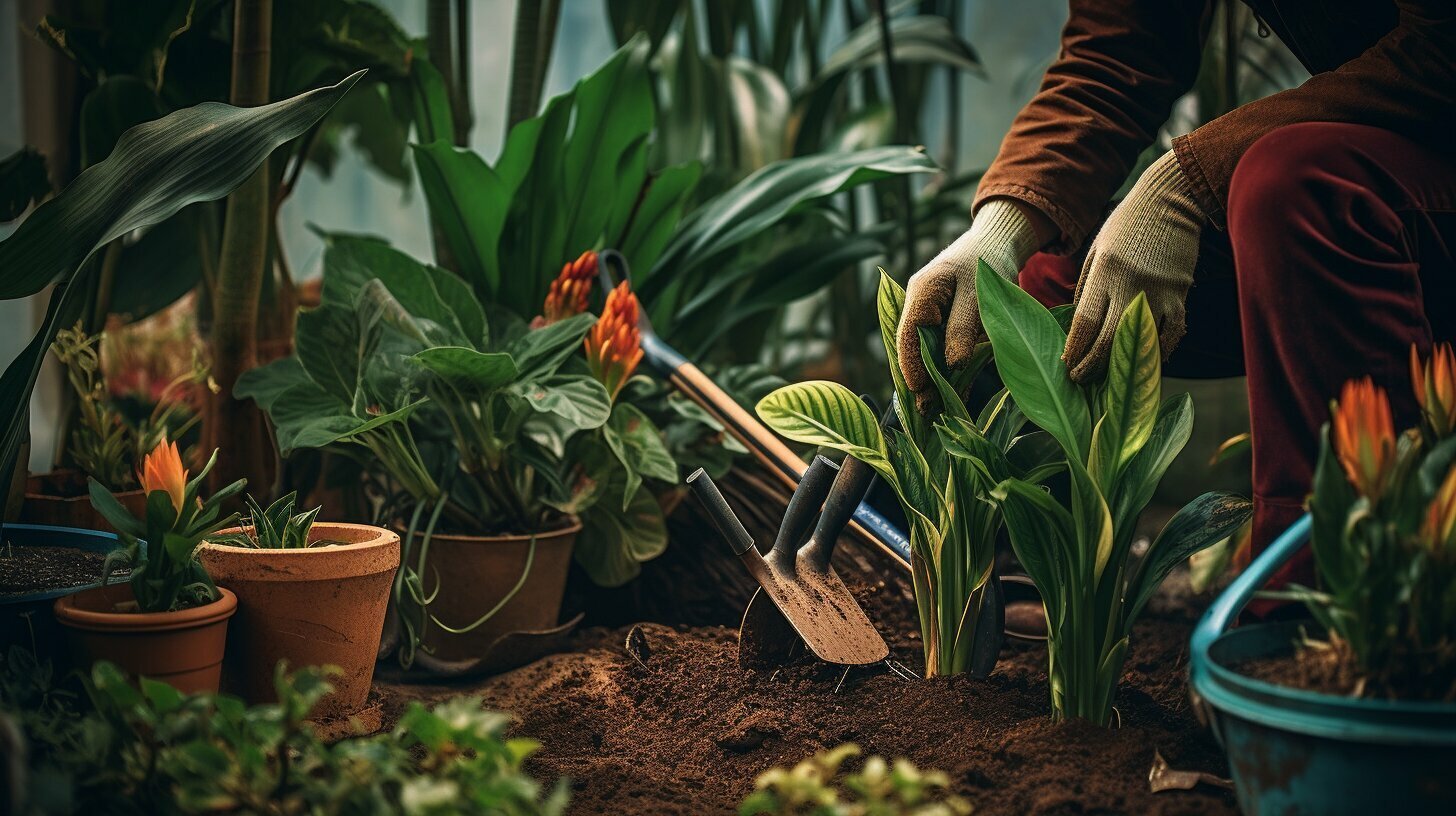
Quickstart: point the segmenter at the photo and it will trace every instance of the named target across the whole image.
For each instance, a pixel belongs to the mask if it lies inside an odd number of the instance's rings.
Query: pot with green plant
[[[1002,516],[989,494],[1004,479],[1015,478],[1033,485],[1062,468],[1054,441],[1042,430],[1024,433],[1027,415],[1004,389],[974,418],[960,396],[990,358],[990,345],[982,343],[969,366],[944,374],[932,363],[934,344],[926,334],[922,351],[939,393],[938,412],[929,416],[918,414],[899,367],[895,337],[905,298],[903,289],[882,271],[878,299],[881,332],[896,395],[895,406],[901,427],[882,431],[873,410],[845,386],[825,381],[798,383],[776,390],[758,402],[757,413],[775,431],[798,442],[834,448],[869,464],[897,494],[909,521],[912,574],[928,677],[968,672],[984,677],[993,668],[1000,640],[1000,621],[982,621],[982,613],[996,585],[992,578],[995,542]]]
[[[1412,349],[1412,375],[1423,416],[1420,426],[1396,435],[1388,395],[1366,378],[1346,384],[1323,432],[1308,514],[1255,559],[1206,613],[1192,637],[1191,677],[1194,694],[1227,754],[1241,805],[1247,813],[1449,813],[1456,809],[1456,782],[1449,771],[1456,760],[1456,356],[1446,344],[1424,365]],[[1225,631],[1257,590],[1307,543],[1314,557],[1318,588],[1293,587],[1281,595],[1304,602],[1315,619],[1243,626]]]
[[[1185,393],[1161,402],[1161,359],[1157,330],[1144,296],[1137,296],[1119,319],[1105,381],[1084,387],[1073,382],[1061,357],[1067,334],[1057,317],[1024,292],[980,262],[976,281],[981,314],[1002,380],[1019,409],[1057,442],[1070,477],[1070,507],[1033,482],[1013,476],[1000,479],[988,496],[1003,512],[1015,553],[1036,586],[1045,606],[1052,718],[1082,718],[1100,725],[1109,725],[1134,621],[1170,571],[1187,557],[1233,534],[1250,515],[1250,502],[1238,496],[1210,491],[1181,508],[1137,560],[1133,556],[1133,540],[1137,522],[1168,466],[1188,440],[1194,419],[1192,401]]]
[[[201,542],[217,530],[234,524],[238,514],[221,517],[221,503],[242,490],[246,483],[240,479],[204,500],[198,493],[217,459],[216,451],[199,473],[189,480],[176,444],[162,441],[144,460],[140,482],[147,496],[145,515],[134,517],[96,480],[90,480],[92,502],[118,531],[124,547],[108,556],[101,586],[57,599],[55,617],[69,631],[81,665],[107,659],[133,674],[166,682],[183,691],[217,691],[228,621],[236,611],[237,599],[229,590],[218,588],[196,556]],[[131,568],[127,583],[110,583],[111,567],[118,562]]]
[[[570,495],[566,452],[579,432],[600,428],[610,416],[610,396],[579,353],[596,318],[584,313],[533,330],[509,313],[487,314],[462,281],[446,271],[420,263],[374,240],[333,236],[326,251],[321,305],[297,315],[295,355],[251,371],[239,382],[239,394],[256,399],[272,420],[281,452],[326,447],[360,458],[371,471],[369,491],[379,500],[379,524],[397,524],[402,534],[401,564],[393,583],[393,647],[406,668],[420,658],[429,668],[447,669],[486,658],[496,640],[513,631],[538,632],[555,628],[579,521],[565,508]]]
[[[213,579],[227,586],[238,598],[239,610],[229,631],[222,688],[251,702],[275,701],[275,666],[283,659],[291,667],[338,667],[331,692],[322,698],[312,716],[325,721],[353,715],[366,706],[393,578],[399,563],[399,535],[389,529],[360,524],[317,522],[318,509],[295,513],[296,494],[288,494],[264,509],[249,495],[245,502],[247,512],[239,526],[218,531],[204,542],[198,557]]]
[[[108,489],[133,517],[145,512],[146,495],[137,485],[136,464],[162,437],[181,438],[198,422],[199,416],[189,410],[185,397],[188,390],[207,380],[207,366],[195,362],[189,370],[165,384],[148,417],[135,424],[112,402],[100,350],[105,334],[88,335],[79,321],[74,327],[59,330],[50,350],[64,369],[76,406],[74,421],[69,425],[67,459],[72,466],[28,476],[22,522],[115,532],[104,516],[91,505],[86,481],[89,476]]]

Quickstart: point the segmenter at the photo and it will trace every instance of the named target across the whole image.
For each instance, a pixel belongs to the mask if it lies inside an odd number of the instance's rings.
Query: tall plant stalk
[[[518,2],[514,32],[511,74],[509,88],[507,130],[535,115],[539,106],[553,49],[560,8],[560,0],[540,0],[536,2]]]
[[[266,158],[256,171],[228,197],[214,300],[211,340],[213,375],[219,389],[213,396],[208,425],[208,446],[225,450],[213,475],[214,484],[224,484],[243,476],[260,489],[271,483],[266,432],[262,417],[254,402],[234,399],[233,390],[239,375],[257,364],[257,329],[261,286],[266,267],[271,208],[269,172]],[[230,100],[233,105],[249,108],[269,102],[272,0],[236,0]]]
[[[880,36],[894,117],[896,142],[900,144],[910,144],[913,137],[913,114],[900,70],[894,56],[893,41],[885,0],[875,0]],[[908,277],[916,267],[915,217],[913,195],[913,179],[906,175],[901,180],[902,214],[905,237],[905,265],[902,277]]]

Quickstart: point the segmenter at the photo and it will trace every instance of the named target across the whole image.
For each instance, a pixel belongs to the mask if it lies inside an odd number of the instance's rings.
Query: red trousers
[[[1413,343],[1426,355],[1433,343],[1456,340],[1456,155],[1432,151],[1386,130],[1351,124],[1308,123],[1281,127],[1258,140],[1238,162],[1229,193],[1226,230],[1204,229],[1195,283],[1187,300],[1188,332],[1164,368],[1169,376],[1201,378],[1247,375],[1253,443],[1253,551],[1256,555],[1302,514],[1318,450],[1319,429],[1329,418],[1329,405],[1345,381],[1368,374],[1389,392],[1398,430],[1416,425],[1419,416],[1409,377],[1409,348]],[[1022,287],[1048,306],[1071,301],[1081,260],[1040,255],[1030,261],[1020,277]],[[1275,586],[1292,581],[1312,586],[1313,566],[1307,549],[1276,576]]]

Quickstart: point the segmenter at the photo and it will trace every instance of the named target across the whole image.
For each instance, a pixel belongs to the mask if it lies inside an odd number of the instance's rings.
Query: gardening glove
[[[1192,187],[1171,150],[1152,164],[1114,210],[1090,246],[1074,296],[1075,312],[1062,358],[1075,381],[1085,383],[1103,375],[1121,314],[1139,292],[1144,292],[1158,331],[1162,353],[1165,360],[1185,333],[1185,302],[1198,256],[1200,233],[1206,218],[1193,196]]]
[[[990,199],[983,204],[975,216],[971,227],[911,278],[908,283],[905,304],[897,334],[897,355],[907,386],[916,396],[917,408],[923,412],[928,409],[935,388],[922,360],[919,328],[933,329],[944,324],[946,363],[953,368],[966,365],[978,341],[984,338],[975,292],[975,281],[978,259],[983,260],[999,274],[1014,282],[1021,268],[1038,247],[1035,229],[1027,216],[1008,199]]]

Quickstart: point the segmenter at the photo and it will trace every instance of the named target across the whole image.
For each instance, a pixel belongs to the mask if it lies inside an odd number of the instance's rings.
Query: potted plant
[[[1192,638],[1192,685],[1227,753],[1241,804],[1246,812],[1315,813],[1388,811],[1443,814],[1456,805],[1456,787],[1449,770],[1456,757],[1456,356],[1446,344],[1425,364],[1412,352],[1412,372],[1422,425],[1396,436],[1388,395],[1366,378],[1346,384],[1324,430],[1308,514],[1261,554],[1206,613]],[[1307,542],[1312,549],[1319,588],[1295,587],[1281,595],[1304,601],[1315,620],[1260,624],[1224,631],[1258,588]],[[1275,777],[1268,772],[1266,757],[1277,757],[1283,771]]]
[[[334,236],[326,252],[321,306],[298,313],[295,355],[249,372],[239,383],[239,394],[255,398],[274,423],[281,452],[329,446],[357,455],[372,469],[380,523],[398,524],[403,534],[401,565],[392,588],[401,665],[410,666],[422,647],[429,661],[466,661],[481,658],[504,633],[554,628],[579,521],[561,508],[568,499],[564,453],[577,432],[601,427],[610,416],[610,396],[577,353],[597,320],[585,313],[534,329],[508,313],[487,314],[462,281],[446,271],[419,263],[377,241]]]
[[[933,416],[919,414],[901,373],[894,339],[905,301],[904,289],[882,271],[879,290],[879,322],[896,395],[895,408],[901,427],[882,432],[873,410],[844,386],[823,380],[781,387],[758,402],[757,413],[775,431],[798,442],[835,448],[872,466],[898,496],[909,521],[913,579],[928,677],[968,672],[985,677],[996,661],[1001,625],[984,626],[980,615],[987,593],[996,589],[991,578],[996,538],[1001,526],[1000,508],[988,497],[1003,479],[1016,477],[1032,485],[1062,468],[1054,440],[1042,430],[1022,434],[1027,416],[1005,389],[992,399],[979,417],[972,416],[960,396],[990,358],[990,344],[981,343],[970,365],[944,376],[933,362],[934,344],[927,334],[921,349],[939,391],[939,408]]]
[[[207,366],[194,361],[188,370],[177,375],[160,390],[148,415],[136,424],[113,402],[100,350],[106,334],[88,335],[79,321],[73,328],[59,330],[50,350],[63,367],[77,407],[74,423],[69,426],[67,456],[74,466],[29,476],[21,519],[26,523],[114,531],[102,514],[90,505],[86,477],[97,480],[134,516],[145,512],[145,493],[136,485],[136,462],[163,437],[180,438],[198,422],[198,414],[191,412],[185,398],[189,389],[207,380]]]
[[[237,594],[240,609],[229,633],[222,687],[252,702],[272,702],[276,700],[275,668],[281,659],[293,667],[337,667],[341,672],[332,678],[333,690],[320,701],[312,716],[324,720],[340,719],[364,708],[371,684],[393,577],[399,564],[399,535],[389,530],[369,525],[315,521],[319,509],[295,513],[296,494],[289,493],[264,509],[250,495],[246,499],[247,514],[239,526],[218,531],[203,543],[198,558],[211,576]]]
[[[91,498],[98,511],[118,530],[124,547],[108,555],[102,586],[57,599],[55,617],[71,634],[86,664],[107,659],[133,674],[169,683],[182,691],[217,691],[228,620],[237,609],[236,595],[217,587],[195,555],[200,543],[215,531],[234,524],[237,514],[221,517],[221,502],[241,491],[245,483],[240,479],[204,500],[198,492],[217,459],[216,451],[202,470],[189,480],[176,444],[163,441],[145,457],[140,483],[147,496],[146,513],[134,518],[98,481],[90,479]],[[119,561],[131,569],[127,583],[110,583],[111,566]]]
[[[1189,439],[1194,409],[1187,393],[1161,401],[1161,356],[1153,317],[1141,293],[1126,309],[1118,325],[1105,381],[1084,387],[1074,383],[1061,357],[1067,334],[1056,317],[1027,294],[980,262],[976,281],[980,308],[998,370],[1018,408],[1058,442],[1070,477],[1070,507],[1025,478],[1003,478],[989,496],[1002,509],[1014,551],[1043,599],[1047,623],[1051,703],[1053,719],[1082,718],[1108,726],[1134,622],[1167,574],[1187,557],[1233,534],[1251,514],[1249,501],[1220,491],[1202,494],[1177,512],[1136,562],[1131,551],[1136,524],[1168,466]]]

